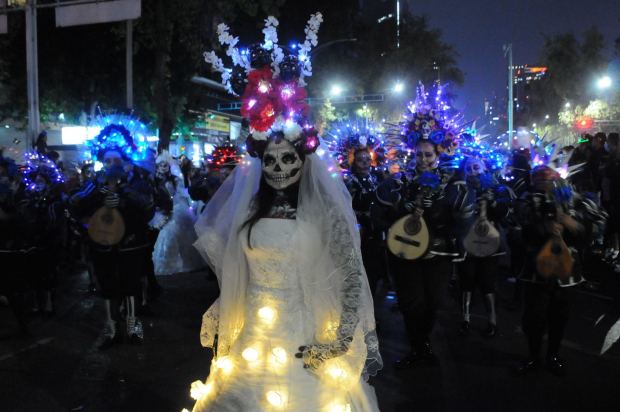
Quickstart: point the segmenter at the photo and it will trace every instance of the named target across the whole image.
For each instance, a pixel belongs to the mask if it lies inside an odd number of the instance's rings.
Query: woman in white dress
[[[264,134],[255,130],[246,142],[248,153],[208,204],[196,226],[199,238],[195,245],[216,272],[221,292],[219,298],[204,315],[201,336],[202,346],[213,347],[215,354],[206,382],[196,381],[191,385],[191,394],[196,400],[194,412],[310,411],[315,412],[379,411],[376,396],[366,380],[382,367],[375,327],[372,299],[360,253],[360,239],[350,196],[324,143],[312,127],[295,127],[292,118],[277,117]],[[253,77],[247,85],[249,94],[267,79]],[[309,21],[310,29],[317,27],[318,14]],[[269,79],[272,88],[289,86]]]
[[[200,270],[206,267],[204,260],[192,245],[197,238],[194,229],[196,218],[191,208],[191,200],[185,187],[183,176],[177,163],[168,152],[164,151],[157,159],[158,177],[165,190],[173,199],[173,210],[167,222],[160,231],[153,253],[153,260],[155,267],[155,275],[170,275]],[[160,213],[158,213],[154,220],[157,220]]]

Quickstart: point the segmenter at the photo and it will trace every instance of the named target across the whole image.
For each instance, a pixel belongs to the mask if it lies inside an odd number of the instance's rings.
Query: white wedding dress
[[[207,265],[193,245],[197,238],[194,227],[197,219],[190,207],[190,198],[181,180],[177,184],[176,192],[171,182],[165,183],[169,193],[173,193],[173,209],[171,218],[161,230],[154,248],[153,257],[155,268],[155,275],[171,275],[181,273],[192,272],[204,269]]]
[[[304,368],[304,361],[295,357],[299,347],[311,343],[315,338],[315,327],[309,319],[313,319],[306,306],[300,278],[314,270],[312,256],[306,256],[303,266],[294,261],[293,256],[300,256],[299,247],[313,251],[311,243],[319,240],[307,226],[300,228],[301,223],[295,220],[265,218],[259,221],[252,230],[252,249],[247,246],[247,228],[238,235],[249,264],[249,279],[246,290],[245,322],[238,337],[226,356],[218,358],[218,362],[213,363],[205,386],[201,384],[202,390],[193,412],[256,412],[260,411],[321,412],[372,412],[379,411],[374,389],[360,378],[347,390],[340,389],[337,385]],[[213,330],[208,330],[219,315],[216,303],[205,315],[201,335],[212,337]]]

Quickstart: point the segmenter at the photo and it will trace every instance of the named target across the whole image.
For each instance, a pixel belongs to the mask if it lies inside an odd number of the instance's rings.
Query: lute
[[[110,208],[103,206],[95,212],[88,222],[88,232],[91,239],[96,243],[108,246],[115,245],[121,241],[125,233],[125,225],[123,217],[116,208]],[[116,181],[111,181],[109,187],[110,191],[114,191],[116,186]]]
[[[396,221],[389,230],[387,238],[387,247],[393,254],[402,259],[407,260],[415,260],[420,258],[425,255],[428,250],[431,243],[431,235],[424,218],[415,214],[410,214]],[[420,204],[423,194],[419,193],[416,200],[416,204]]]
[[[562,238],[559,231],[556,231],[545,244],[539,253],[536,260],[536,270],[539,275],[545,278],[553,277],[557,277],[561,279],[567,279],[571,275],[573,267],[573,261],[569,250]]]
[[[487,218],[487,200],[481,200],[478,202],[480,209],[480,214],[478,218],[473,224],[463,241],[463,244],[466,251],[476,257],[487,257],[497,253],[501,244],[501,239],[499,231],[495,227]]]

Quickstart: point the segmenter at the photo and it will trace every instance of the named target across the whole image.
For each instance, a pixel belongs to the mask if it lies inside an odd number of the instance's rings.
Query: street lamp
[[[342,88],[340,86],[336,85],[334,85],[331,90],[331,94],[334,95],[338,95],[342,92]]]
[[[611,86],[612,82],[611,78],[609,76],[605,76],[598,81],[598,87],[602,89],[608,88]]]
[[[570,108],[570,104],[568,101],[565,105],[566,108]]]
[[[545,119],[549,119],[549,115],[547,115],[546,114]]]
[[[394,92],[400,93],[399,92],[403,91],[404,87],[403,84],[399,83],[397,83],[394,87]]]

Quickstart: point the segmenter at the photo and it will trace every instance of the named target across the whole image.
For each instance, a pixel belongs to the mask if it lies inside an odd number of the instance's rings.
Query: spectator
[[[44,129],[38,136],[35,145],[35,149],[38,154],[47,155],[47,133]]]

